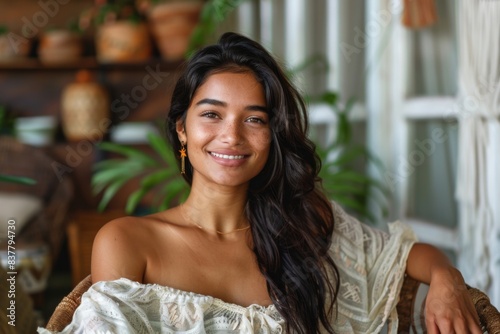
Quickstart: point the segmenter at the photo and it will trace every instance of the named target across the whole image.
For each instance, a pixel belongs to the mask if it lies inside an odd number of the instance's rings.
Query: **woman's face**
[[[256,79],[252,72],[235,73],[229,72],[223,72],[210,75],[204,83],[200,85],[195,93],[187,112],[185,123],[177,121],[177,130],[180,141],[186,143],[188,156],[193,168],[193,182],[198,178],[221,185],[232,186],[245,185],[262,170],[268,158],[271,138],[269,120],[263,87]]]

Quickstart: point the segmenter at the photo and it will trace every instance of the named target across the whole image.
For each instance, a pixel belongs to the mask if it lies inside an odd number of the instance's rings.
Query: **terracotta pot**
[[[107,63],[114,62],[139,62],[148,60],[151,56],[151,42],[148,27],[143,23],[136,23],[125,21],[116,21],[118,22],[109,23],[99,26],[96,36],[96,46],[97,58],[99,62]]]
[[[186,52],[189,45],[190,38],[199,20],[200,13],[203,6],[203,1],[175,1],[173,2],[163,3],[151,7],[148,14],[148,19],[151,31],[155,39],[156,44],[162,56],[166,60],[178,60],[184,58]]]
[[[82,140],[95,141],[101,141],[108,128],[111,123],[110,118],[110,99],[107,91],[98,83],[94,81],[90,73],[86,70],[82,70],[77,73],[76,81],[66,86],[62,95],[61,108],[62,128],[66,138],[70,141],[78,141]]]
[[[41,35],[38,50],[39,57],[42,63],[49,64],[69,63],[78,61],[82,55],[83,47],[83,43],[80,34],[66,30],[55,30],[46,32]]]

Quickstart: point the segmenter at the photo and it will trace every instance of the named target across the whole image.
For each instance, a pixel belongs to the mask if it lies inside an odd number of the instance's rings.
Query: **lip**
[[[224,166],[231,167],[237,167],[243,165],[248,159],[249,155],[242,152],[233,151],[225,150],[219,150],[217,151],[208,151],[209,156],[217,163]]]

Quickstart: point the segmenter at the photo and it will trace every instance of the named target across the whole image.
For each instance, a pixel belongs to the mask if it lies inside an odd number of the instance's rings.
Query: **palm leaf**
[[[132,193],[128,198],[127,200],[125,212],[130,215],[131,214],[132,214],[140,202],[141,199],[146,195],[147,191],[146,189],[142,188],[140,188]]]
[[[128,179],[123,178],[125,179],[120,179],[110,184],[109,185],[105,190],[102,198],[98,206],[98,210],[100,211],[104,211],[104,210],[109,203],[111,199],[115,196],[118,191],[128,180]]]
[[[92,177],[91,182],[94,194],[100,193],[109,184],[114,182],[119,179],[124,179],[129,180],[145,172],[146,168],[139,162],[128,160],[120,160],[116,159],[116,161],[103,161],[106,162],[113,162],[111,163],[99,165],[100,163],[96,164],[96,171]]]
[[[150,166],[152,167],[158,164],[157,163],[156,160],[146,153],[142,152],[142,151],[135,148],[129,147],[123,145],[107,142],[103,142],[98,145],[103,150],[121,154],[132,160],[143,163],[146,166]]]
[[[150,133],[147,137],[148,141],[155,151],[163,160],[165,163],[175,165],[175,157],[170,147],[167,143],[161,136],[154,133]]]
[[[168,185],[164,187],[163,192],[165,194],[159,208],[160,210],[164,210],[170,207],[172,201],[178,196],[179,201],[184,201],[187,197],[188,192],[189,188],[186,183],[183,179],[178,178],[178,179],[171,181]]]

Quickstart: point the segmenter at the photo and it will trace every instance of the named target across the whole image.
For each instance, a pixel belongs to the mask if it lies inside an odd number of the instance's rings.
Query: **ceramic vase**
[[[110,101],[109,94],[103,86],[94,80],[89,71],[82,70],[77,73],[75,82],[69,84],[65,88],[62,94],[61,107],[62,129],[68,141],[78,141],[87,140],[93,142],[97,142],[102,140],[111,123],[110,118]]]

